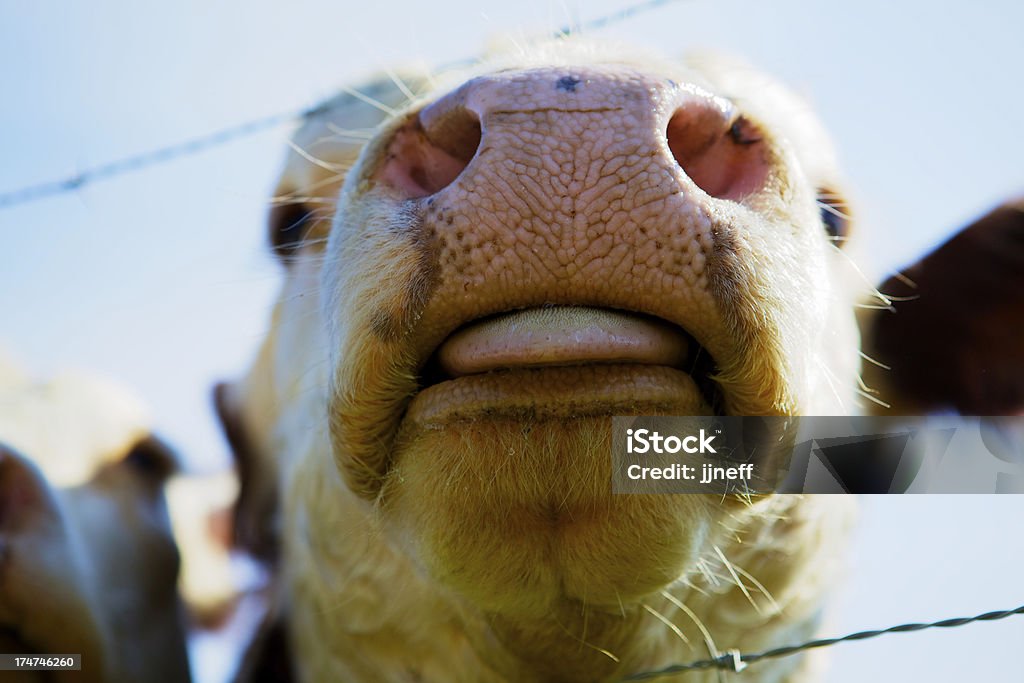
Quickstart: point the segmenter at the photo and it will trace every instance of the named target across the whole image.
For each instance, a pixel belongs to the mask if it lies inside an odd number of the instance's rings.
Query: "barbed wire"
[[[556,37],[568,36],[583,31],[598,30],[635,16],[682,0],[648,0],[636,3],[623,9],[585,22],[577,25],[566,25],[553,34]]]
[[[200,153],[287,123],[308,117],[313,109],[305,108],[299,110],[276,114],[229,127],[182,142],[173,144],[91,167],[60,180],[44,182],[0,194],[0,209],[6,208],[74,191],[93,182],[141,170]]]
[[[714,669],[736,672],[740,672],[750,664],[764,659],[788,656],[812,649],[831,646],[842,642],[863,640],[877,637],[886,634],[912,632],[935,628],[952,628],[983,621],[994,621],[1004,619],[1011,616],[1024,614],[1024,605],[1013,609],[989,612],[971,617],[952,618],[928,623],[907,623],[883,629],[856,632],[842,637],[813,640],[801,644],[781,647],[757,653],[745,654],[735,650],[730,650],[716,658],[695,661],[689,663],[672,665],[661,669],[648,671],[631,675],[621,680],[626,681],[650,680],[671,675],[699,670]]]
[[[320,110],[318,105],[280,113],[249,121],[181,142],[172,144],[91,167],[61,179],[39,183],[0,193],[0,210],[74,191],[94,182],[138,171],[220,147],[233,141],[248,137],[287,123],[304,121]],[[552,35],[556,37],[564,37],[584,31],[598,30],[635,16],[681,0],[645,0],[609,14],[577,24],[564,26]]]

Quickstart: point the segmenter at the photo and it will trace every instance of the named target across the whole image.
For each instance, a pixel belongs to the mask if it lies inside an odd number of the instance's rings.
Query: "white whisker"
[[[760,614],[762,613],[761,608],[753,599],[746,586],[733,566],[726,557],[718,545],[714,545],[714,550],[723,563],[724,567],[729,573],[733,579],[736,585],[741,591],[753,608]]]
[[[343,86],[340,89],[347,94],[381,111],[390,116],[395,116],[398,111],[380,101],[361,92],[353,88]]]
[[[645,603],[642,603],[642,607],[649,613],[664,624],[682,641],[689,646],[690,641],[677,625],[652,607]]]
[[[293,141],[289,139],[288,144],[291,149],[309,162],[326,170],[337,173],[342,170],[348,170],[342,165],[332,164],[322,160],[310,154]]]

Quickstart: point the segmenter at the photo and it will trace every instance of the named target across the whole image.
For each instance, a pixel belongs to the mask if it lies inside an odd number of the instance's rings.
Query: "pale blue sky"
[[[399,60],[444,63],[476,54],[490,35],[544,33],[576,16],[588,19],[622,7],[625,2],[552,2],[548,0],[410,3],[231,2],[190,0],[167,3],[0,0],[0,192],[68,175],[82,168],[269,114],[302,107],[332,93],[335,85]],[[265,203],[284,152],[285,126],[210,152],[88,187],[60,197],[0,212],[0,342],[39,374],[70,365],[103,369],[138,389],[153,407],[161,427],[195,464],[205,465],[226,456],[208,411],[208,388],[216,378],[233,377],[247,365],[263,330],[278,271],[263,249]],[[869,273],[879,273],[903,263],[1001,199],[1024,190],[1024,137],[1017,130],[1024,108],[1020,74],[1024,65],[1024,5],[1017,2],[769,2],[692,0],[623,22],[599,34],[644,44],[671,54],[701,47],[736,53],[793,85],[812,100],[836,139],[862,219]],[[960,497],[871,502],[847,608],[835,625],[841,630],[993,609],[1024,601],[1019,588],[1021,502]],[[1023,626],[1006,622],[938,636],[895,636],[890,643],[849,645],[838,651],[833,680],[985,680],[1008,680],[994,662],[1000,643],[1015,649],[1024,639]]]

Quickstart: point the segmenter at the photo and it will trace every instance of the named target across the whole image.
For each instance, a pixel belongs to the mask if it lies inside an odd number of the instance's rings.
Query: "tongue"
[[[682,331],[663,322],[643,316],[605,309],[568,306],[560,306],[517,311],[471,325],[456,332],[437,350],[441,369],[454,378],[501,368],[600,363],[632,363],[681,367],[688,354],[688,340]]]

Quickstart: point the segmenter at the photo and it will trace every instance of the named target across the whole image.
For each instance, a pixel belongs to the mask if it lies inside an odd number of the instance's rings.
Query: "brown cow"
[[[0,362],[0,652],[23,654],[81,654],[81,671],[58,672],[4,672],[4,680],[32,682],[59,681],[118,683],[161,681],[177,683],[189,680],[182,613],[177,594],[178,557],[163,496],[163,484],[175,468],[175,458],[164,444],[150,435],[147,418],[133,397],[105,380],[77,374],[66,374],[47,382],[36,382]]]

